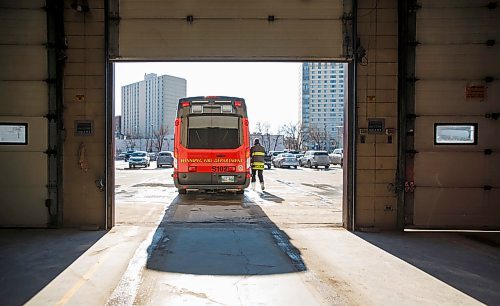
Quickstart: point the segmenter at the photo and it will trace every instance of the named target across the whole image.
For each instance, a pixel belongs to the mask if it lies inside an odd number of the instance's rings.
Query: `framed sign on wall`
[[[25,123],[0,122],[0,145],[28,145],[28,125],[29,124]]]

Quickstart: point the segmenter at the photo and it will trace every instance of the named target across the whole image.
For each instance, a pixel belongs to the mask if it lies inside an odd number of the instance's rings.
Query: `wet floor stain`
[[[302,185],[309,187],[311,187],[327,191],[337,191],[337,188],[334,187],[330,185],[326,184],[314,184],[302,183]]]

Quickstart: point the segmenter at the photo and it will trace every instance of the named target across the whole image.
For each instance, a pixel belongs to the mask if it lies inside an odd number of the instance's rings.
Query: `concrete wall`
[[[368,118],[385,118],[385,128],[397,128],[398,112],[397,102],[398,90],[398,13],[396,0],[360,0],[358,4],[358,35],[361,44],[366,50],[366,56],[362,64],[357,65],[357,99],[356,103],[358,118],[358,129],[368,129]],[[366,134],[364,143],[361,143],[360,130],[356,131],[357,145],[356,173],[357,181],[355,224],[357,228],[374,227],[380,229],[394,229],[397,225],[397,198],[390,185],[395,183],[398,147],[397,142],[397,131],[393,136],[392,143],[388,143],[388,136],[382,135]]]
[[[63,194],[63,223],[64,227],[96,226],[104,229],[105,223],[105,194],[96,187],[95,180],[105,177],[105,172],[105,52],[104,1],[98,0],[89,0],[89,12],[84,13],[73,10],[70,5],[71,1],[65,0],[64,25],[68,42],[67,57],[64,80],[64,125],[66,129],[66,138],[64,143]],[[93,135],[88,136],[75,136],[75,120],[92,120],[94,125]],[[82,145],[85,149],[85,153],[81,158],[82,164],[79,163],[79,149]]]

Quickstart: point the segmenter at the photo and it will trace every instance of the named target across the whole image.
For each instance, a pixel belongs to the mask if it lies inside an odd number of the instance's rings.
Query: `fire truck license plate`
[[[233,183],[235,180],[234,176],[221,176],[221,182],[224,183]]]

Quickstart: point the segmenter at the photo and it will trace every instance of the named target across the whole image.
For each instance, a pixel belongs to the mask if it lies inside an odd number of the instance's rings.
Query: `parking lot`
[[[178,197],[179,203],[189,203],[194,198],[212,196],[218,199],[214,204],[221,205],[238,202],[238,205],[244,205],[249,203],[253,205],[259,205],[269,216],[273,216],[273,221],[284,224],[310,224],[341,225],[342,219],[342,167],[332,165],[329,169],[319,168],[308,168],[286,169],[273,168],[264,170],[264,176],[266,188],[263,193],[257,183],[255,191],[248,187],[243,197],[237,197],[234,193],[220,194],[189,193],[187,197]],[[156,168],[156,162],[152,161],[150,167],[130,169],[125,161],[116,161],[116,195],[117,211],[119,212],[120,206],[129,203],[142,203],[146,205],[154,203],[165,203],[166,199],[176,198],[178,194],[171,177],[173,168]],[[120,223],[120,214],[116,219]]]

